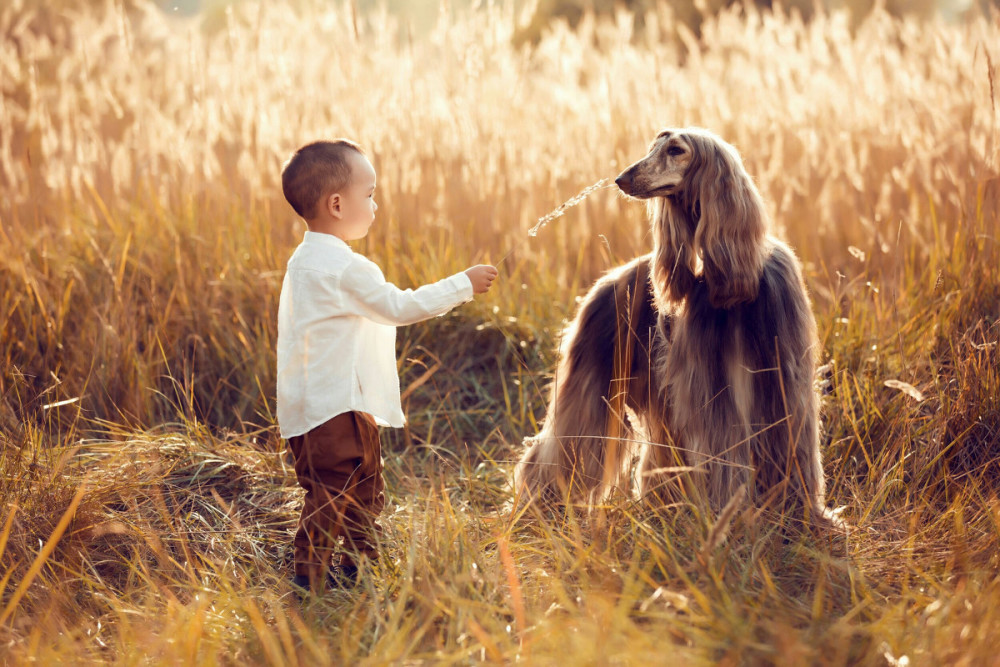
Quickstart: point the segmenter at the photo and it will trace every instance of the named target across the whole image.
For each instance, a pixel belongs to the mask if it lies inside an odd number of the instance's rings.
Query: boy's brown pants
[[[303,507],[294,539],[294,560],[295,574],[317,578],[329,566],[333,552],[342,536],[345,550],[341,557],[341,565],[354,564],[354,554],[375,557],[376,541],[381,529],[376,520],[384,506],[384,490],[381,453],[378,430],[373,418],[366,413],[350,412],[341,414],[300,436],[289,438],[288,443],[294,457],[294,467],[299,483],[306,491]]]

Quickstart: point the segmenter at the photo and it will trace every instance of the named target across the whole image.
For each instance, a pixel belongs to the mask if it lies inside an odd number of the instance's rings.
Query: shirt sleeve
[[[411,324],[443,314],[474,297],[471,280],[465,273],[461,272],[439,281],[413,289],[401,289],[387,281],[377,265],[364,258],[356,258],[342,275],[341,282],[345,305],[350,310],[378,323],[397,326]]]

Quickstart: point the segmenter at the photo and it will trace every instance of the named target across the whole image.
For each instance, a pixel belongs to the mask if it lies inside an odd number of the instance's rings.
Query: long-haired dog
[[[607,274],[590,290],[564,337],[543,429],[525,443],[529,446],[515,472],[515,490],[520,501],[547,500],[594,503],[615,489],[627,489],[635,455],[639,455],[638,490],[643,497],[663,505],[683,498],[702,499],[718,511],[744,483],[755,505],[801,509],[807,520],[826,526],[835,521],[825,507],[818,424],[819,401],[814,384],[817,344],[816,327],[796,256],[784,243],[767,234],[767,217],[760,195],[734,147],[701,128],[661,131],[646,156],[622,172],[615,183],[628,196],[649,201],[654,251]]]

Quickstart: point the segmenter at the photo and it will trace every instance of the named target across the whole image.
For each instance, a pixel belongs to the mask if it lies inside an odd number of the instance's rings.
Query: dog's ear
[[[687,296],[695,284],[696,256],[695,252],[694,223],[679,201],[673,198],[660,197],[650,200],[650,218],[653,222],[654,250],[652,261],[652,278],[657,305],[662,309],[666,307],[667,302],[681,300]]]
[[[764,262],[762,243],[766,230],[765,213],[760,195],[746,171],[735,149],[714,138],[698,136],[692,143],[698,158],[689,171],[686,185],[693,201],[692,206],[700,208],[694,242],[700,252],[705,280],[711,304],[717,308],[729,308],[756,298]]]

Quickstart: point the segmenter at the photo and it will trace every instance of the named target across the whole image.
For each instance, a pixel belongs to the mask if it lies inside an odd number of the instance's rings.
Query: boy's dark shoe
[[[358,583],[358,569],[356,565],[341,565],[331,568],[328,574],[328,585],[334,588],[354,588]]]
[[[308,575],[295,574],[291,581],[293,592],[298,601],[301,602],[310,591],[310,579]]]
[[[330,568],[327,574],[326,587],[330,589],[347,589],[354,588],[358,582],[358,568],[354,565],[341,565]],[[315,592],[310,584],[310,576],[302,574],[295,574],[291,581],[296,596],[302,601],[306,593]]]

